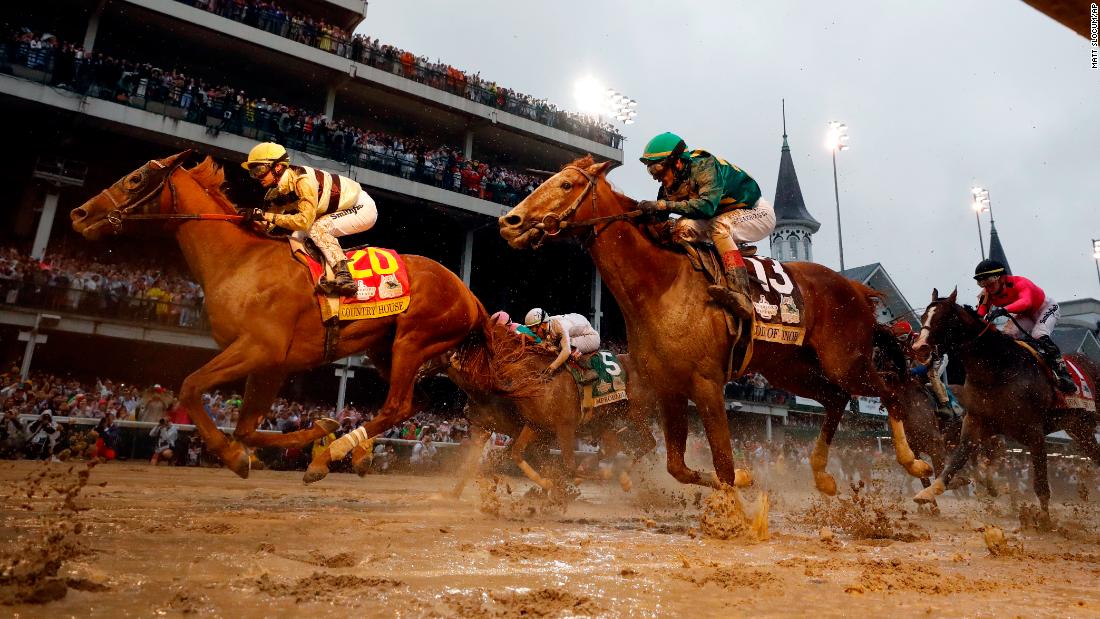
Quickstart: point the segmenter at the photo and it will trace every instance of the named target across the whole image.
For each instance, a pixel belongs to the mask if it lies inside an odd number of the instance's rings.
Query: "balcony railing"
[[[78,57],[59,58],[54,49],[35,49],[25,42],[0,45],[0,68],[19,77],[206,127],[206,132],[213,136],[226,132],[261,141],[274,141],[296,150],[342,163],[361,167],[513,207],[535,187],[531,182],[519,187],[495,179],[482,184],[479,178],[456,172],[454,156],[443,156],[433,163],[411,152],[394,154],[376,145],[356,143],[352,132],[339,128],[316,129],[309,115],[293,109],[286,111],[268,108],[254,102],[241,103],[235,97],[225,96],[208,97],[202,92],[195,93],[165,86],[157,80],[138,77],[136,73],[100,66]]]
[[[151,324],[157,326],[186,329],[198,332],[209,332],[210,328],[208,318],[201,304],[188,305],[152,298],[125,296],[102,289],[93,291],[46,285],[37,285],[27,281],[0,279],[0,305],[12,306]]]

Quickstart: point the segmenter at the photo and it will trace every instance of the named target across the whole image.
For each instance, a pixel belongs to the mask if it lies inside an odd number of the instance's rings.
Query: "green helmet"
[[[640,160],[643,164],[649,165],[661,162],[668,158],[672,158],[683,157],[687,150],[685,141],[679,136],[670,132],[666,132],[653,137],[646,145],[643,154]]]

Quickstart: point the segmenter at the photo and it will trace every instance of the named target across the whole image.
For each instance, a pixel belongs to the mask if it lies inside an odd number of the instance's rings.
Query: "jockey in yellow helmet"
[[[317,288],[321,293],[348,296],[356,293],[356,284],[349,271],[344,252],[336,238],[369,230],[377,221],[376,203],[358,183],[348,178],[310,167],[291,164],[287,150],[281,145],[271,142],[259,143],[252,149],[242,167],[267,190],[265,197],[266,209],[256,209],[246,215],[246,222],[256,221],[269,230],[276,227],[307,234],[321,252],[335,277],[321,281]]]

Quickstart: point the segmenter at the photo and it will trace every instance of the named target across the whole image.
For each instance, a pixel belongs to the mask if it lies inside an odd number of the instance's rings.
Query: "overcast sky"
[[[989,188],[998,230],[1014,273],[1030,277],[1057,300],[1100,296],[1090,240],[1100,237],[1100,71],[1090,69],[1090,42],[1021,2],[992,1],[886,2],[651,2],[647,1],[371,0],[362,32],[572,109],[574,81],[587,74],[639,101],[639,122],[626,128],[625,163],[610,178],[634,198],[651,197],[657,189],[637,160],[647,139],[665,130],[680,133],[692,148],[705,148],[738,164],[757,179],[766,198],[774,197],[781,142],[780,99],[786,98],[789,141],[807,208],[823,225],[814,238],[814,261],[838,268],[837,232],[831,161],[823,142],[828,120],[847,122],[852,148],[838,156],[846,267],[881,262],[913,305],[924,306],[933,286],[948,290],[958,283],[961,297],[973,300],[978,290],[970,277],[980,256],[970,188],[977,184]],[[988,217],[983,214],[982,227],[988,252]]]

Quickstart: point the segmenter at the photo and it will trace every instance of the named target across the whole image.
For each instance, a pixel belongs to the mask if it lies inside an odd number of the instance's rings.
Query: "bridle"
[[[961,349],[970,347],[988,332],[995,324],[991,321],[986,323],[977,335],[964,341],[957,343],[954,348]],[[940,344],[935,344],[930,346],[930,359],[934,359],[940,355]],[[941,303],[957,313],[957,305],[953,303],[949,303],[946,298],[935,303]],[[927,332],[927,339],[931,339],[931,332],[930,328],[922,323],[918,336]]]
[[[105,219],[113,228],[116,234],[120,232],[124,221],[147,220],[203,220],[241,222],[244,218],[240,215],[205,213],[179,213],[177,209],[178,200],[177,191],[171,180],[172,174],[182,167],[182,156],[170,165],[166,166],[157,160],[152,160],[134,172],[97,194],[106,198],[116,207],[107,213]],[[134,173],[139,175],[136,187],[130,191],[123,189],[129,197],[130,193],[143,191],[150,182],[146,177],[153,175],[151,188],[140,197],[132,200],[128,197],[123,202],[116,198],[112,190],[130,178]],[[146,213],[140,212],[147,204],[161,195],[166,185],[171,193],[170,212]],[[155,170],[148,170],[155,165]],[[155,182],[159,176],[159,182]]]
[[[607,226],[614,222],[633,219],[642,215],[644,211],[636,210],[605,216],[598,216],[578,221],[571,221],[572,217],[584,202],[587,197],[591,196],[591,209],[593,214],[598,213],[597,194],[596,190],[599,180],[596,176],[577,166],[570,165],[563,168],[562,171],[573,170],[585,177],[587,184],[584,190],[570,206],[560,213],[552,212],[546,214],[539,223],[535,224],[534,228],[544,232],[544,235],[532,244],[534,249],[540,247],[546,237],[553,237],[568,229],[591,228],[589,236],[585,240],[585,244],[591,243]],[[601,228],[597,228],[602,224],[606,224]]]

